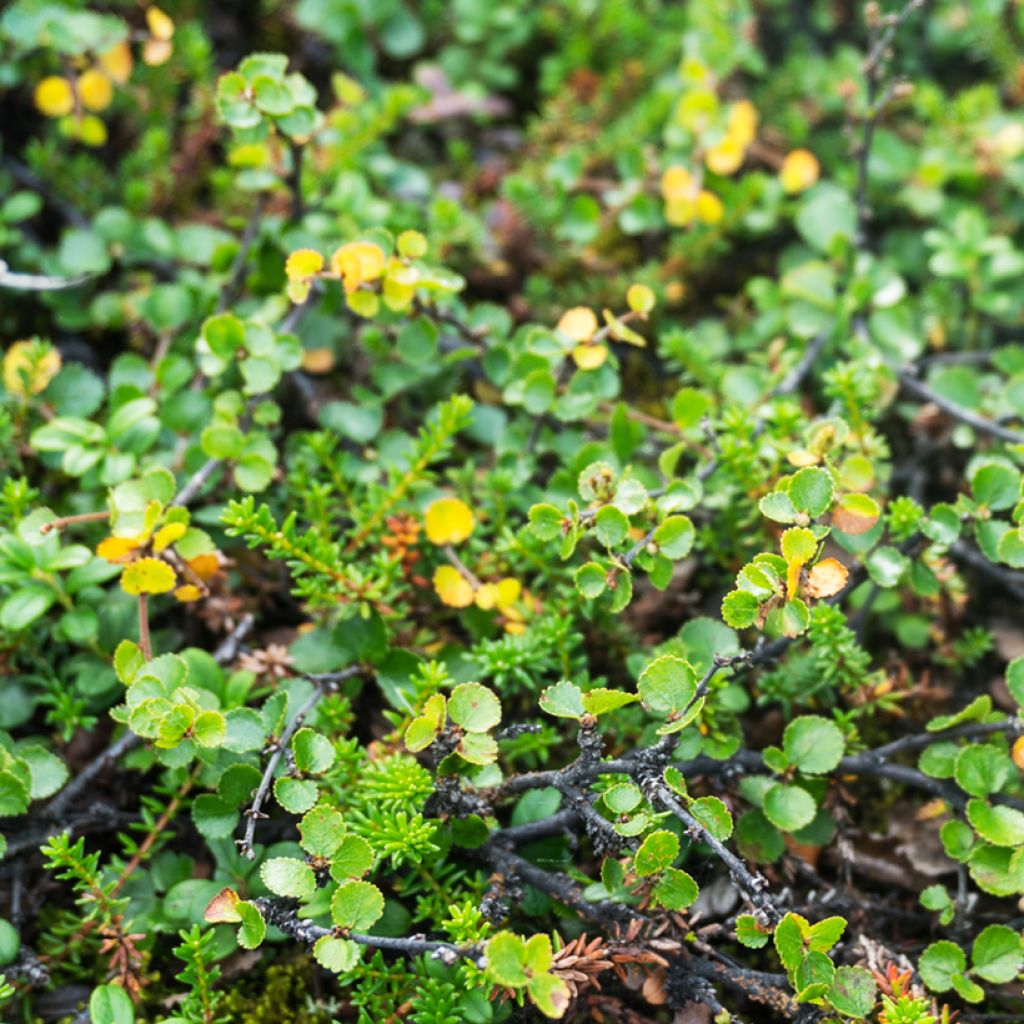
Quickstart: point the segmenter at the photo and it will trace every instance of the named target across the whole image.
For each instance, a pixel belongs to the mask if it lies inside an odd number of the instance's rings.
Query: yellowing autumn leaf
[[[191,603],[200,599],[202,592],[198,587],[193,584],[185,584],[174,589],[174,596],[180,603]]]
[[[6,352],[3,363],[3,379],[6,390],[11,394],[24,398],[41,393],[59,371],[61,366],[61,359],[58,351],[50,344],[36,340],[15,341]]]
[[[187,529],[185,523],[181,522],[169,523],[158,530],[155,535],[153,541],[153,550],[158,553],[164,550],[183,536]]]
[[[510,577],[506,577],[499,581],[497,585],[497,597],[496,604],[501,610],[506,610],[512,606],[520,598],[522,591],[522,586],[518,579]]]
[[[809,571],[806,579],[805,590],[809,597],[819,599],[829,598],[840,592],[846,585],[849,575],[847,568],[835,558],[826,558],[815,564]]]
[[[99,70],[93,68],[84,72],[78,80],[77,85],[78,94],[83,106],[87,109],[93,111],[101,111],[107,108],[113,100],[114,91],[110,78]]]
[[[71,113],[74,108],[74,95],[71,84],[67,79],[60,76],[50,76],[43,79],[37,84],[34,95],[35,104],[38,110],[47,117],[55,118],[65,116]]]
[[[651,288],[642,284],[634,284],[628,288],[626,298],[627,304],[632,312],[645,316],[655,307],[655,295]]]
[[[666,203],[670,204],[683,200],[694,198],[697,188],[693,175],[687,168],[675,164],[664,171],[661,180],[661,191]]]
[[[174,588],[176,581],[175,571],[167,563],[155,558],[143,558],[128,565],[123,572],[121,578],[121,586],[126,593],[134,595],[166,593]]]
[[[788,153],[783,162],[779,175],[783,189],[790,194],[798,193],[805,190],[814,184],[818,179],[820,171],[819,163],[814,154],[805,149],[798,149]]]
[[[469,507],[459,499],[451,497],[444,497],[436,500],[430,504],[425,513],[426,534],[431,543],[438,545],[457,544],[469,537],[474,529],[474,517]]]
[[[147,25],[151,34],[155,39],[164,41],[169,40],[174,36],[175,26],[173,20],[157,6],[151,6],[146,11],[146,17]]]
[[[735,102],[731,107],[728,114],[727,129],[729,137],[745,149],[755,138],[758,122],[758,113],[753,103],[746,99]]]
[[[557,330],[564,334],[572,340],[580,343],[589,341],[599,329],[598,318],[592,309],[583,306],[570,309],[563,314],[557,323]]]
[[[382,249],[375,244],[367,242],[352,242],[341,247],[334,252],[331,259],[331,272],[341,278],[345,291],[350,293],[359,288],[361,284],[374,281],[381,277],[386,265],[386,258]]]
[[[124,561],[139,547],[140,539],[136,537],[111,536],[101,541],[96,550],[98,556],[112,563]]]
[[[198,554],[186,562],[192,573],[205,583],[210,581],[218,572],[220,568],[220,560],[216,552]]]
[[[113,80],[119,84],[126,84],[131,74],[133,63],[131,49],[126,41],[122,41],[100,54],[98,60],[100,65]]]
[[[311,279],[323,269],[324,259],[321,253],[308,248],[293,251],[286,260],[285,270],[288,281],[287,291],[290,299],[296,304],[302,304],[308,297],[311,287]]]
[[[579,344],[572,351],[572,357],[577,366],[581,369],[587,370],[598,369],[608,358],[608,346],[601,344],[594,345],[588,344]]]
[[[743,162],[744,156],[744,145],[734,138],[728,136],[719,143],[707,151],[705,155],[705,163],[708,169],[716,174],[724,176],[730,175],[739,169]]]
[[[718,196],[706,190],[702,190],[699,194],[696,201],[696,215],[705,224],[714,224],[720,222],[724,215],[724,205]]]
[[[443,603],[451,607],[460,608],[468,607],[474,601],[474,591],[472,585],[452,566],[441,566],[435,572],[433,579],[435,591]]]

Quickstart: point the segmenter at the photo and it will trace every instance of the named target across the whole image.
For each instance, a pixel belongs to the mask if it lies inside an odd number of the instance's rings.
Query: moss
[[[330,1024],[332,1017],[326,1010],[318,1008],[312,998],[312,964],[307,958],[270,966],[264,972],[256,972],[255,978],[248,976],[241,980],[228,992],[218,1008],[218,1018],[229,1024],[326,1024]]]

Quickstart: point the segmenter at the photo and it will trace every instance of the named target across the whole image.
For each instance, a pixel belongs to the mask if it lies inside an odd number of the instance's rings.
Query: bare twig
[[[944,397],[908,372],[904,371],[899,374],[901,388],[918,399],[935,405],[950,416],[978,431],[1015,445],[1024,445],[1024,433],[1007,428],[1001,424],[977,414]]]

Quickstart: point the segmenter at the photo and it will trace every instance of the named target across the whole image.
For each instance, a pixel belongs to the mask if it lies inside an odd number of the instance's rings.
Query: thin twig
[[[977,414],[944,397],[905,370],[899,374],[899,381],[902,389],[921,400],[935,405],[956,420],[965,424],[978,431],[1015,445],[1024,445],[1024,433],[1007,428],[1001,424]]]

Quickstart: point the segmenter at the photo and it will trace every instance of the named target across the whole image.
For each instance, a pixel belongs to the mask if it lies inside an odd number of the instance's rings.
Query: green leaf
[[[1006,754],[992,745],[979,743],[963,748],[957,758],[954,771],[955,780],[960,787],[972,796],[985,797],[1001,789],[1011,776],[1014,766]]]
[[[343,818],[335,809],[325,806],[317,806],[304,815],[298,826],[301,838],[300,844],[309,855],[329,858],[335,853],[345,836]]]
[[[17,756],[27,764],[30,777],[30,796],[32,800],[44,799],[58,792],[68,778],[69,774],[66,763],[60,758],[36,743],[19,747]]]
[[[436,739],[440,731],[438,723],[433,719],[426,716],[421,716],[414,719],[407,728],[404,737],[405,745],[410,752],[416,753],[429,747]]]
[[[880,546],[869,554],[866,561],[866,567],[871,580],[881,588],[890,588],[896,586],[904,572],[910,567],[910,560],[893,546]]]
[[[191,815],[197,830],[207,839],[224,839],[230,836],[238,822],[239,815],[236,809],[217,796],[207,793],[200,795],[193,801]]]
[[[529,523],[534,534],[541,540],[550,541],[560,537],[563,531],[562,526],[564,518],[563,513],[553,505],[547,504],[538,504],[531,507],[529,514]]]
[[[967,804],[967,818],[974,829],[982,838],[996,846],[1014,847],[1024,845],[1024,813],[1010,807],[990,804],[980,799],[970,799]]]
[[[918,966],[921,978],[931,991],[938,993],[949,991],[953,986],[954,975],[962,974],[966,967],[966,956],[959,946],[949,940],[941,940],[928,946],[921,955]]]
[[[485,765],[493,763],[497,758],[498,751],[496,742],[490,735],[483,733],[467,733],[459,741],[456,751],[463,759],[472,764]]]
[[[756,622],[760,613],[760,604],[757,597],[750,593],[743,590],[735,590],[726,595],[722,603],[722,616],[725,623],[735,629],[747,628]]]
[[[729,838],[733,831],[733,819],[731,814],[723,801],[715,796],[705,796],[693,800],[688,809],[693,818],[714,838],[723,842]]]
[[[127,686],[131,684],[146,662],[144,655],[137,644],[128,640],[122,640],[115,650],[113,662],[118,679]]]
[[[767,790],[764,797],[763,812],[770,822],[783,831],[793,832],[812,822],[816,812],[816,804],[812,796],[800,786],[776,783]]]
[[[260,867],[260,877],[268,889],[276,895],[300,899],[305,899],[312,895],[316,889],[316,881],[312,868],[298,859],[285,857],[277,857],[265,861]]]
[[[622,783],[614,786],[604,792],[602,796],[605,804],[611,812],[617,815],[626,814],[634,810],[641,802],[643,798],[641,791],[637,786],[631,783]]]
[[[805,955],[794,975],[794,986],[798,1003],[821,998],[835,980],[835,967],[830,958],[823,953],[812,950]]]
[[[678,837],[673,833],[666,830],[657,830],[646,837],[634,856],[634,870],[639,877],[646,877],[663,870],[672,864],[679,854],[680,846]]]
[[[535,975],[529,979],[527,987],[530,999],[545,1016],[555,1019],[562,1017],[569,1006],[571,1001],[571,995],[567,982],[558,976],[546,973]]]
[[[596,599],[603,593],[607,586],[607,575],[605,570],[598,562],[587,562],[576,571],[575,582],[577,588],[583,596],[590,600]]]
[[[681,910],[689,906],[697,899],[700,890],[693,878],[685,871],[671,867],[666,867],[663,871],[652,891],[652,896],[657,904],[669,910],[676,911]]]
[[[790,722],[784,730],[783,747],[789,762],[806,774],[821,774],[831,771],[839,764],[844,752],[843,734],[835,723],[819,716],[808,715],[800,717]]]
[[[505,987],[520,988],[528,982],[525,968],[526,944],[520,936],[508,931],[502,931],[493,936],[486,944],[485,951],[488,978],[497,984]]]
[[[800,636],[808,629],[810,622],[810,613],[805,603],[800,598],[793,598],[785,602],[781,609],[776,609],[772,614],[773,619],[777,621],[778,626],[786,637],[794,638]]]
[[[266,935],[266,923],[258,908],[252,902],[242,901],[237,904],[236,909],[240,919],[240,926],[237,933],[237,939],[240,946],[244,949],[255,949],[263,942]]]
[[[740,914],[736,920],[735,933],[738,941],[747,948],[756,949],[761,949],[771,940],[771,931],[762,930],[755,916],[751,914]]]
[[[781,539],[781,553],[788,563],[798,563],[803,564],[811,560],[817,552],[818,542],[813,532],[809,529],[802,527],[792,527],[784,532]]]
[[[1009,662],[1006,673],[1006,680],[1009,691],[1020,707],[1024,709],[1024,655]]]
[[[325,772],[335,763],[335,749],[326,737],[311,728],[305,727],[297,731],[292,740],[292,746],[296,767],[304,773],[319,775]]]
[[[201,747],[213,748],[222,745],[226,737],[227,728],[225,716],[221,712],[214,710],[209,710],[200,713],[195,719],[192,728],[192,736]]]
[[[382,916],[384,908],[384,899],[379,889],[371,883],[363,881],[349,881],[340,886],[333,896],[331,903],[331,913],[334,923],[339,927],[358,932],[364,932],[371,928]]]
[[[331,874],[335,881],[343,881],[350,878],[360,878],[371,870],[375,860],[373,850],[369,843],[361,836],[349,834],[344,836],[332,856]]]
[[[945,822],[940,829],[940,839],[947,855],[953,859],[964,863],[970,855],[974,842],[974,835],[970,827],[964,822],[957,820]]]
[[[842,936],[847,926],[846,920],[838,916],[832,916],[810,926],[808,936],[808,944],[810,951],[827,952],[832,949]]]
[[[639,699],[638,695],[607,688],[596,688],[583,695],[582,702],[586,712],[596,717],[635,702]]]
[[[986,927],[975,939],[972,949],[973,972],[993,984],[1004,984],[1013,981],[1019,973],[1024,962],[1020,934],[1009,926],[993,924]]]
[[[302,814],[314,806],[319,796],[319,791],[316,783],[311,780],[304,780],[284,776],[274,781],[274,796],[280,806],[291,813]]]
[[[609,548],[615,547],[625,539],[629,530],[629,520],[623,513],[613,506],[606,506],[599,509],[595,517],[595,531],[600,542]]]
[[[800,964],[803,957],[804,945],[804,933],[808,926],[806,920],[799,915],[792,913],[787,913],[778,924],[775,929],[773,942],[783,966],[787,972],[794,972]]]
[[[655,530],[652,539],[658,546],[660,553],[672,560],[678,560],[685,557],[692,549],[696,533],[691,521],[686,515],[673,515],[665,519]]]
[[[585,712],[582,691],[574,684],[566,680],[562,680],[542,691],[539,701],[540,708],[552,716],[574,719],[578,720]]]
[[[92,992],[89,1003],[89,1018],[92,1024],[134,1024],[135,1018],[134,1007],[130,998],[122,987],[114,984],[104,984],[96,987]]]
[[[786,524],[794,522],[798,516],[798,511],[789,493],[782,491],[776,491],[766,495],[759,501],[759,509],[764,516],[772,521]]]
[[[971,488],[976,501],[990,510],[999,510],[1011,507],[1020,499],[1021,473],[1003,462],[989,462],[976,471],[971,478]]]
[[[680,714],[690,703],[696,694],[697,682],[695,672],[687,661],[671,655],[665,655],[650,662],[642,672],[637,687],[639,696],[645,707],[652,711],[667,715]]]
[[[13,632],[25,629],[47,612],[57,599],[57,593],[54,588],[40,583],[30,583],[14,591],[0,606],[0,627]]]
[[[501,705],[497,696],[488,688],[478,683],[463,683],[454,688],[448,702],[448,713],[453,721],[471,733],[484,733],[498,725],[501,719]]]
[[[0,967],[8,965],[16,959],[20,948],[20,937],[17,929],[7,919],[0,919]]]
[[[971,701],[965,708],[954,714],[937,716],[929,721],[926,725],[926,730],[930,732],[941,731],[971,721],[979,721],[987,716],[992,710],[992,701],[990,695],[984,694]]]
[[[972,980],[963,974],[956,974],[951,978],[953,987],[964,1000],[973,1003],[978,1003],[982,1001],[984,997],[984,990]]]
[[[358,964],[360,959],[360,947],[355,943],[349,940],[326,935],[317,940],[313,948],[315,959],[326,969],[339,974],[348,972]]]
[[[789,486],[789,497],[797,509],[814,519],[828,510],[833,499],[834,489],[831,477],[826,471],[815,467],[808,467],[798,471],[794,476]]]

